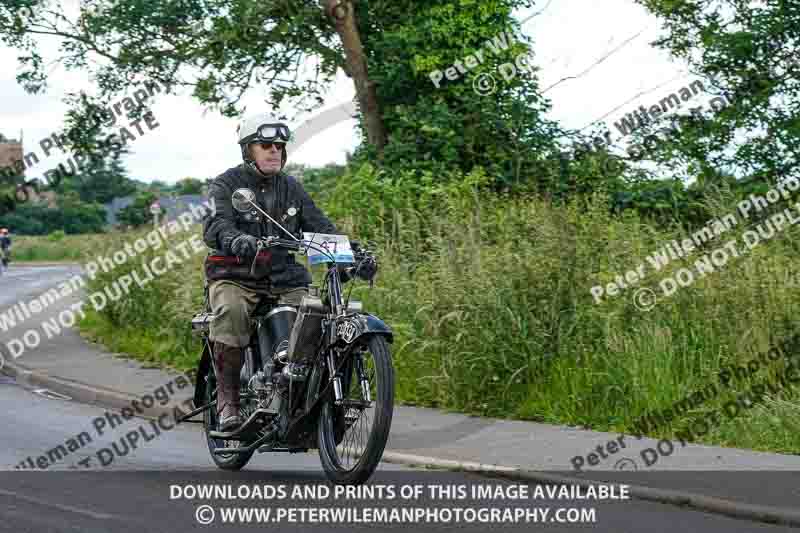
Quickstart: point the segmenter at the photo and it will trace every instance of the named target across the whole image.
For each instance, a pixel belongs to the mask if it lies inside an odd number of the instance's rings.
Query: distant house
[[[48,209],[57,207],[58,195],[53,191],[45,191],[41,190],[37,191],[32,185],[26,185],[17,189],[17,199],[20,201],[25,201],[37,204],[47,204]]]
[[[179,215],[190,210],[190,205],[200,205],[207,201],[206,197],[202,195],[182,195],[178,196],[161,196],[157,200],[161,208],[160,222],[164,222],[177,219]],[[112,202],[107,203],[104,205],[107,215],[107,224],[112,225],[118,225],[117,215],[119,211],[132,204],[135,200],[135,196],[125,196],[127,197],[114,198]]]
[[[25,165],[23,147],[23,143],[14,139],[8,139],[0,135],[0,183],[16,183],[19,187],[25,169]],[[27,201],[33,203],[46,203],[50,208],[56,205],[56,197],[55,193],[48,191],[37,191],[32,185],[25,185],[17,188],[17,198],[19,202]]]
[[[24,166],[23,158],[24,156],[22,142],[11,139],[6,141],[4,137],[0,141],[0,178],[5,177],[12,177],[20,175]]]
[[[165,221],[174,220],[183,213],[189,211],[191,204],[200,205],[207,201],[207,198],[202,195],[181,195],[173,197],[169,196],[161,197],[158,199],[161,209],[161,219]]]

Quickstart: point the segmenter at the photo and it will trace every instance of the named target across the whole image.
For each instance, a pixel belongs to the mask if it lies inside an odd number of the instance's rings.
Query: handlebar
[[[318,244],[311,241],[301,240],[291,240],[278,238],[273,236],[263,237],[258,239],[259,248],[283,247],[292,250],[299,251],[314,244]],[[359,247],[359,241],[351,241],[354,249],[354,256],[369,257],[374,257],[368,250]]]
[[[312,247],[315,243],[311,241],[282,239],[274,236],[258,238],[257,243],[258,251],[267,248],[282,247],[290,250],[299,251],[305,248]],[[349,277],[353,276],[359,268],[365,261],[374,263],[377,266],[374,255],[367,250],[360,248],[358,241],[351,242],[357,250],[353,250],[354,259],[358,265],[347,267],[345,270]],[[253,259],[249,273],[253,276],[258,254]],[[373,282],[370,278],[370,286]],[[320,248],[315,249],[320,250]]]
[[[258,238],[258,244],[259,248],[283,247],[294,250],[300,250],[303,246],[303,241],[294,241],[270,236],[265,238]]]

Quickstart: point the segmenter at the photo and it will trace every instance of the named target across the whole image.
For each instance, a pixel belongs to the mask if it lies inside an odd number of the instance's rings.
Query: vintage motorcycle
[[[259,249],[283,248],[308,255],[310,264],[325,263],[327,268],[322,289],[312,285],[299,306],[277,306],[277,300],[264,297],[253,314],[253,333],[246,349],[241,375],[240,412],[243,424],[232,432],[217,432],[216,386],[217,378],[211,359],[213,346],[209,339],[209,325],[212,319],[206,291],[205,309],[191,320],[193,331],[201,336],[204,347],[199,364],[194,398],[195,410],[183,417],[182,422],[202,413],[207,444],[216,465],[224,470],[238,470],[246,465],[255,452],[304,452],[317,447],[325,474],[333,483],[360,484],[368,480],[381,460],[391,427],[394,398],[394,372],[389,345],[393,340],[392,330],[376,316],[362,312],[360,303],[344,297],[340,268],[353,277],[362,265],[375,259],[367,249],[352,254],[347,235],[325,235],[326,242],[320,242],[319,234],[305,234],[311,238],[299,240],[258,207],[250,195],[234,192],[234,208],[239,209],[257,209],[293,239],[268,238],[259,240]],[[220,260],[239,259],[219,256]]]

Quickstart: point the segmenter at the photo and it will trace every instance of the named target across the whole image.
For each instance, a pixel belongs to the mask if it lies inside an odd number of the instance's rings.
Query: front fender
[[[336,335],[343,343],[351,344],[364,335],[377,334],[386,336],[389,343],[393,342],[393,333],[390,327],[377,317],[373,315],[364,313],[355,313],[338,319],[336,325]],[[328,384],[322,378],[328,378],[324,364],[316,364],[307,382],[306,395],[306,411],[310,412],[313,403],[321,389]],[[350,336],[342,337],[350,328],[354,333]],[[350,326],[343,325],[350,324]]]
[[[336,338],[347,344],[352,344],[361,337],[370,334],[377,334],[385,336],[390,344],[393,342],[393,333],[391,329],[387,324],[377,317],[373,315],[365,313],[354,313],[337,319],[336,328]]]

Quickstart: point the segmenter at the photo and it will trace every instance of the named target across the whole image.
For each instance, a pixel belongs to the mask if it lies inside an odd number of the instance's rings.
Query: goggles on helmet
[[[280,142],[278,141],[288,142],[291,137],[291,133],[288,127],[284,124],[264,124],[258,127],[256,133],[249,136],[243,140],[243,143],[260,142],[260,141],[271,142]]]

